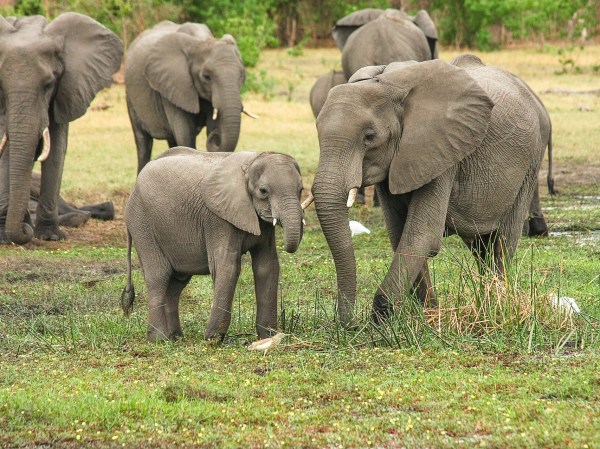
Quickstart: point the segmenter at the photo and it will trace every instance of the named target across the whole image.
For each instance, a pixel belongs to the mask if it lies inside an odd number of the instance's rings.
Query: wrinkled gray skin
[[[105,202],[103,203],[78,207],[73,204],[69,203],[59,196],[58,207],[58,220],[60,226],[69,227],[78,227],[86,223],[90,217],[102,220],[114,220],[114,206],[112,202]],[[41,184],[41,177],[39,173],[34,172],[31,177],[30,196],[28,210],[32,221],[35,217],[40,196]]]
[[[225,335],[230,324],[233,297],[241,266],[241,255],[249,251],[251,255],[257,303],[256,328],[259,337],[264,338],[277,328],[277,288],[279,276],[279,265],[276,249],[274,219],[283,227],[285,251],[292,253],[298,249],[303,233],[303,212],[299,200],[302,189],[302,181],[298,165],[292,157],[283,154],[246,152],[232,153],[208,153],[180,147],[172,149],[145,167],[138,176],[137,182],[125,209],[125,220],[130,237],[129,248],[132,239],[142,266],[148,293],[149,312],[147,336],[149,341],[172,339],[182,336],[178,307],[180,293],[193,275],[211,275],[214,283],[214,296],[210,318],[205,334],[206,339]],[[128,269],[128,284],[122,295],[122,305],[126,314],[131,308],[135,297],[131,280],[131,261],[129,252]]]
[[[241,121],[242,105],[240,94],[245,78],[245,69],[234,38],[228,34],[216,40],[204,24],[188,23],[180,25],[164,20],[136,38],[128,50],[126,57],[125,79],[127,104],[138,154],[138,174],[151,157],[153,139],[166,139],[170,148],[178,145],[196,148],[196,137],[206,125],[207,131],[206,150],[229,152],[234,151],[238,141]],[[213,107],[218,110],[217,118],[213,121]]]
[[[346,79],[343,72],[336,71],[332,71],[319,77],[313,85],[310,92],[309,99],[312,111],[315,118],[317,117],[324,104],[330,89],[340,84],[346,83]]]
[[[421,10],[414,16],[410,16],[402,11],[394,9],[381,10],[377,9],[364,9],[355,12],[339,20],[333,29],[332,33],[338,47],[342,52],[342,67],[347,80],[359,69],[368,66],[388,64],[395,61],[423,61],[438,58],[437,45],[437,31],[435,25],[425,10]]]
[[[111,84],[113,75],[120,66],[123,47],[117,36],[99,23],[89,17],[74,13],[64,13],[49,23],[41,16],[7,19],[0,17],[0,130],[9,139],[0,159],[0,243],[26,244],[34,236],[46,240],[58,240],[66,238],[64,232],[59,229],[58,208],[59,195],[66,148],[69,122],[83,115],[97,92]],[[42,134],[46,126],[49,130],[50,150],[48,158],[41,165],[41,190],[34,230],[27,216],[31,176],[34,161],[42,151]]]
[[[426,261],[440,250],[443,232],[458,234],[482,264],[486,259],[499,274],[503,273],[502,254],[508,261],[514,253],[537,183],[537,173],[552,131],[548,116],[540,110],[539,101],[521,81],[501,69],[485,66],[476,56],[464,55],[449,63],[438,61],[393,63],[387,66],[367,67],[358,72],[345,84],[333,88],[317,120],[320,149],[320,159],[312,190],[320,223],[334,259],[339,292],[338,310],[342,323],[351,324],[356,293],[356,265],[348,221],[347,198],[351,189],[374,183],[379,194],[394,255],[392,262],[374,297],[374,320],[390,311],[390,300],[397,301],[413,289],[423,302],[434,301]]]

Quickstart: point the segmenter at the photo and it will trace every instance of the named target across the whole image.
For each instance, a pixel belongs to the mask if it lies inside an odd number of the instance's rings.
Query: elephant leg
[[[59,196],[58,206],[59,222],[59,226],[72,227],[78,227],[86,223],[90,217],[91,213],[84,211],[78,209],[74,206],[65,201],[62,197]]]
[[[8,209],[9,199],[9,184],[8,186],[9,178],[8,170],[9,160],[9,153],[6,149],[0,157],[0,244],[6,244],[10,243],[10,239],[6,236],[5,229],[6,218]]]
[[[164,101],[163,103],[168,123],[172,133],[172,137],[169,141],[169,146],[173,141],[177,142],[175,146],[184,146],[196,149],[197,124],[196,126],[194,115],[181,110],[167,101]]]
[[[40,194],[36,214],[36,224],[34,230],[34,235],[40,239],[53,241],[66,239],[66,234],[59,229],[59,218],[58,209],[61,183],[63,174],[64,160],[66,155],[68,132],[68,124],[62,124],[50,123],[51,146],[50,154],[47,160],[42,163],[42,172],[40,190]]]
[[[279,265],[275,242],[275,233],[273,233],[268,244],[262,245],[251,250],[253,274],[254,274],[255,290],[257,304],[256,331],[260,339],[271,336],[277,330],[277,290],[279,278]]]
[[[134,139],[137,151],[138,167],[138,174],[150,160],[153,146],[153,139],[151,135],[142,129],[140,122],[128,98],[127,103],[127,108],[134,135]]]
[[[539,194],[539,185],[536,181],[532,200],[530,204],[528,219],[525,221],[524,230],[526,230],[526,235],[531,236],[548,236],[548,228],[541,209]]]
[[[225,248],[221,248],[212,264],[211,272],[214,284],[214,296],[209,320],[204,337],[207,341],[218,334],[221,338],[224,338],[231,321],[231,314],[234,295],[237,282],[241,269],[241,260],[239,249],[236,254],[232,254],[235,250]]]
[[[169,327],[167,323],[167,292],[169,285],[169,276],[164,274],[158,277],[145,273],[147,287],[148,289],[148,305],[149,307],[147,333],[147,340],[151,342],[168,340],[170,336]]]
[[[477,262],[480,275],[483,275],[487,269],[494,271],[496,270],[495,263],[497,258],[495,254],[496,248],[496,242],[498,238],[498,234],[495,232],[487,234],[481,235],[474,238],[462,238],[471,251]]]
[[[437,300],[430,277],[427,260],[426,261],[415,282],[413,286],[413,292],[425,307],[437,307]]]
[[[167,327],[168,331],[168,339],[175,339],[183,336],[179,315],[179,302],[181,293],[192,277],[187,277],[179,278],[174,276],[169,280],[166,292],[166,302],[165,306]]]
[[[113,220],[115,214],[113,202],[109,201],[107,202],[101,203],[93,205],[89,205],[83,206],[78,209],[81,211],[85,211],[89,212],[92,218],[108,221]]]
[[[408,195],[393,195],[396,210],[403,211],[402,203],[409,199],[405,222],[400,233],[396,232],[390,238],[395,239],[400,235],[399,243],[395,251],[391,265],[376,293],[373,304],[373,320],[378,323],[386,312],[386,304],[397,302],[417,286],[416,293],[424,296],[421,300],[426,301],[430,282],[428,273],[425,267],[428,258],[435,256],[441,247],[441,238],[444,231],[449,199],[456,168],[452,168],[440,177]],[[381,200],[385,211],[389,199],[381,195]],[[418,288],[424,279],[427,288]],[[378,192],[385,191],[378,185]],[[389,210],[385,214],[387,223]],[[398,222],[402,216],[398,216]]]

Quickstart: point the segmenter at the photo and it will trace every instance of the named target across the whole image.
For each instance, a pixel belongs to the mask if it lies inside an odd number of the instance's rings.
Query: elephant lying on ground
[[[406,62],[362,68],[347,83],[333,88],[317,120],[320,158],[312,190],[319,220],[335,262],[339,293],[338,310],[341,322],[351,323],[356,293],[356,267],[348,220],[348,209],[352,204],[358,187],[374,184],[379,194],[394,255],[390,266],[374,297],[374,319],[389,312],[392,304],[413,290],[423,302],[434,301],[426,260],[439,252],[445,230],[459,235],[477,258],[482,268],[487,260],[498,274],[502,274],[504,261],[513,257],[537,184],[537,176],[545,150],[551,140],[551,124],[542,103],[520,79],[501,69],[486,66],[474,55],[462,55],[447,63],[442,61]]]
[[[247,152],[231,153],[206,153],[180,147],[170,150],[142,170],[125,209],[125,220],[128,232],[128,281],[122,297],[122,305],[126,315],[131,309],[135,295],[131,281],[131,244],[133,240],[143,270],[148,292],[149,313],[147,335],[149,341],[172,339],[182,336],[179,314],[179,296],[193,274],[211,275],[214,283],[214,299],[205,338],[226,334],[230,323],[233,297],[241,266],[241,255],[249,251],[251,255],[257,304],[256,329],[259,337],[264,338],[277,328],[277,293],[279,266],[275,242],[275,224],[283,226],[286,251],[292,253],[298,249],[303,233],[303,213],[299,200],[303,188],[299,167],[293,158],[284,154]]]
[[[245,80],[245,69],[235,39],[227,34],[216,40],[206,25],[194,23],[175,24],[166,20],[139,35],[131,45],[126,56],[125,77],[127,105],[138,154],[138,173],[150,159],[154,139],[166,139],[170,148],[178,145],[196,148],[196,137],[206,125],[207,131],[206,147],[208,151],[233,152],[239,137],[243,109],[240,93]]]
[[[112,202],[106,202],[98,204],[79,207],[69,203],[59,196],[58,209],[58,221],[60,226],[69,227],[78,227],[86,223],[89,218],[93,218],[108,221],[114,219],[114,206]],[[38,202],[40,197],[41,181],[41,176],[34,172],[32,175],[30,193],[29,208],[30,220],[35,222],[35,216]]]
[[[46,240],[59,240],[67,237],[59,227],[58,208],[60,187],[67,146],[69,122],[83,116],[98,91],[112,84],[112,76],[120,67],[123,45],[113,32],[89,17],[69,12],[60,15],[49,24],[43,16],[0,19],[0,133],[2,137],[0,144],[0,243],[27,244],[34,236]],[[36,159],[41,161],[41,188],[34,229],[26,219],[30,189],[31,173]]]

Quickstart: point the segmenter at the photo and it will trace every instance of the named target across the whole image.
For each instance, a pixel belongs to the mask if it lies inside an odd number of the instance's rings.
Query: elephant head
[[[409,21],[418,27],[427,39],[431,54],[431,59],[437,59],[438,56],[437,43],[438,38],[436,26],[426,10],[419,10],[415,16],[410,16],[401,10],[393,9],[385,9],[365,8],[354,12],[344,17],[337,21],[332,31],[333,37],[339,49],[343,51],[346,42],[352,33],[364,25],[368,23],[381,18],[384,20],[395,20],[396,22]]]
[[[25,244],[32,238],[33,232],[30,226],[23,222],[26,213],[29,196],[31,173],[35,159],[44,161],[43,171],[56,178],[59,186],[62,173],[62,156],[53,158],[51,139],[56,139],[66,146],[66,136],[54,136],[53,132],[57,125],[62,125],[65,130],[68,123],[84,114],[96,93],[112,83],[112,76],[119,68],[123,49],[122,44],[115,34],[91,18],[75,13],[64,13],[48,24],[41,15],[8,20],[0,17],[0,117],[5,118],[0,125],[3,135],[1,147],[5,149],[3,157],[8,159],[7,181],[2,179],[4,187],[0,187],[0,216],[7,206],[5,233],[11,241],[18,244]]]
[[[356,270],[354,252],[348,222],[348,211],[357,188],[378,183],[387,183],[392,194],[404,194],[418,189],[476,150],[481,143],[488,126],[492,107],[491,101],[475,81],[464,70],[438,60],[418,63],[414,62],[394,63],[387,66],[372,66],[359,70],[348,82],[332,89],[317,120],[320,154],[319,163],[312,190],[319,220],[334,259],[339,292],[338,311],[343,322],[347,323],[351,320],[356,291]]]
[[[145,66],[144,73],[151,87],[176,106],[192,114],[197,114],[205,108],[213,108],[206,111],[217,123],[217,128],[207,137],[207,150],[229,152],[234,151],[238,141],[243,108],[240,96],[240,92],[245,81],[245,69],[235,39],[227,34],[220,39],[215,39],[205,25],[187,23],[180,26],[177,32],[166,34],[155,43]]]
[[[201,195],[207,207],[214,213],[243,231],[256,235],[261,235],[259,219],[273,225],[280,224],[284,231],[284,247],[287,252],[293,253],[297,250],[303,235],[303,212],[299,200],[302,189],[302,181],[299,167],[294,159],[287,155],[276,153],[267,153],[239,152],[222,159],[203,179],[200,186]]]

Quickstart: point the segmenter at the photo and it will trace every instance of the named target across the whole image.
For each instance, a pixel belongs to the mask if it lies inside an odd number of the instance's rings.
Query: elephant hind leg
[[[183,336],[179,315],[179,303],[181,292],[188,284],[191,278],[190,276],[183,278],[172,276],[168,284],[166,292],[166,320],[168,332],[168,339],[176,339]]]

